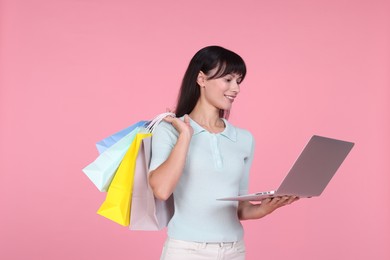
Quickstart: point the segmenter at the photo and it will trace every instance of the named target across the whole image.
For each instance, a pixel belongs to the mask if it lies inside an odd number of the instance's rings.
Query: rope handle
[[[153,133],[158,124],[167,116],[176,117],[176,115],[174,113],[170,112],[166,112],[158,115],[152,120],[150,122],[146,123],[145,128],[147,132],[152,133]]]

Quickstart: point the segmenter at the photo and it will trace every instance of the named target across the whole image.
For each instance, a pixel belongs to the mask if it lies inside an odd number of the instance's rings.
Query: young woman
[[[174,195],[175,213],[168,225],[168,235],[161,258],[165,260],[218,259],[245,259],[245,246],[243,240],[243,229],[240,220],[255,219],[262,218],[282,206],[290,204],[298,199],[290,196],[263,200],[259,205],[248,202],[218,201],[219,198],[241,195],[248,192],[249,172],[253,157],[254,141],[251,133],[230,124],[226,119],[234,101],[240,92],[240,83],[245,79],[246,67],[242,58],[234,52],[218,46],[210,46],[199,50],[191,60],[183,79],[176,109],[176,118],[169,117],[156,128],[152,142],[152,156],[150,168],[149,182],[156,197],[165,200]]]

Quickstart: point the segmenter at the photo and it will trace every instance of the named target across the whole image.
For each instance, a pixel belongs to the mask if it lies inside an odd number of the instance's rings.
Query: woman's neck
[[[219,117],[219,110],[215,108],[216,109],[202,109],[202,107],[196,106],[193,110],[189,115],[192,120],[193,120],[198,124],[210,132],[214,133],[218,133],[224,130],[225,126],[225,124],[223,120]]]

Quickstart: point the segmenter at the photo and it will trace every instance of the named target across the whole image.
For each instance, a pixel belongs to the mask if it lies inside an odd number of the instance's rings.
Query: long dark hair
[[[207,75],[208,79],[214,79],[222,77],[228,74],[237,74],[241,76],[241,82],[245,78],[246,72],[246,66],[244,61],[238,54],[219,46],[208,46],[198,51],[191,60],[187,69],[184,75],[179,93],[175,112],[177,117],[180,117],[191,112],[194,108],[200,96],[200,87],[197,82],[197,78],[200,71]],[[227,117],[229,111],[220,110],[220,117]],[[209,75],[210,71],[217,68],[216,72],[213,75]]]

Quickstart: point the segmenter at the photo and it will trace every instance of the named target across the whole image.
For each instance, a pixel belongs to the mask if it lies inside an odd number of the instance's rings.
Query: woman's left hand
[[[281,196],[277,197],[269,198],[262,200],[260,204],[253,204],[247,201],[243,201],[239,203],[238,210],[238,215],[241,220],[254,219],[261,218],[271,213],[277,209],[284,206],[289,205],[300,198],[296,196]]]
[[[267,215],[271,213],[277,209],[283,206],[289,205],[294,202],[298,200],[299,198],[295,196],[284,196],[280,197],[277,197],[269,198],[262,200],[261,204],[258,205],[259,209],[259,210],[263,211]]]

